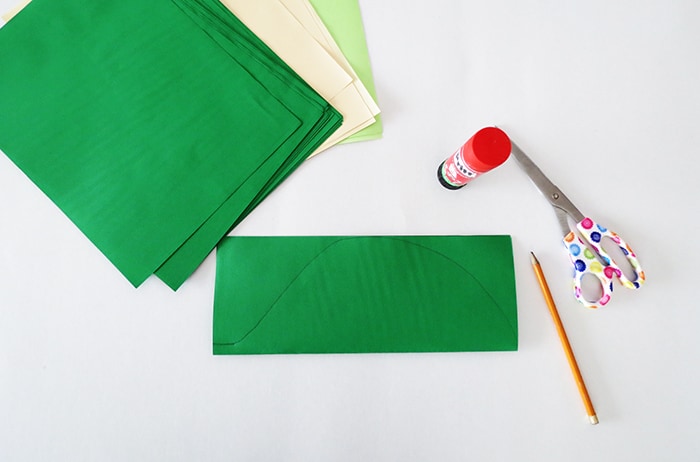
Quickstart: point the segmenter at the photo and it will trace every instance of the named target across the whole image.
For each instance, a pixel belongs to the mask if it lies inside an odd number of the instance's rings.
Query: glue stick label
[[[445,161],[442,170],[443,178],[449,183],[455,186],[462,186],[478,176],[479,173],[470,168],[466,163],[463,156],[464,145]]]

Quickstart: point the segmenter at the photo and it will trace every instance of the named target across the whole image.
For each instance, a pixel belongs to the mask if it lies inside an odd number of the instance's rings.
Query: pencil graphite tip
[[[533,265],[538,264],[539,264],[539,262],[536,257],[534,253],[534,252],[531,251],[530,254],[531,258],[531,262]]]

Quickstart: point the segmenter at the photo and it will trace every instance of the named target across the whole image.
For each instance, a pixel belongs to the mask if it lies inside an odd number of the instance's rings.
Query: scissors
[[[564,236],[563,241],[574,268],[574,295],[585,307],[594,308],[607,305],[610,300],[613,289],[613,279],[617,278],[625,287],[633,289],[639,288],[645,280],[645,275],[632,249],[619,235],[598,224],[589,217],[583,215],[561,191],[556,185],[552,183],[525,153],[511,140],[512,154],[518,163],[548,200],[553,207]],[[607,237],[621,250],[622,254],[634,271],[634,279],[629,279],[624,273],[621,268],[603,248],[602,243]],[[582,280],[590,274],[599,281],[602,294],[595,300],[588,300],[583,293]],[[569,226],[568,216],[576,223],[575,229],[577,233]]]

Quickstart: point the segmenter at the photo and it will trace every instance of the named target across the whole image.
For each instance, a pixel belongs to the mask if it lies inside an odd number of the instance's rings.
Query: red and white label
[[[475,171],[468,166],[464,160],[463,153],[464,146],[463,146],[446,160],[443,167],[443,178],[449,183],[455,186],[462,186],[477,177],[480,173]]]

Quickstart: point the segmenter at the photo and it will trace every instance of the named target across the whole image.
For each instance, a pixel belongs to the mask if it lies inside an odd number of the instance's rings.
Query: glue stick
[[[511,144],[507,135],[497,127],[486,127],[477,132],[452,155],[440,164],[437,173],[438,179],[441,185],[448,189],[455,190],[461,188],[480,175],[489,171],[504,163],[511,153]]]

